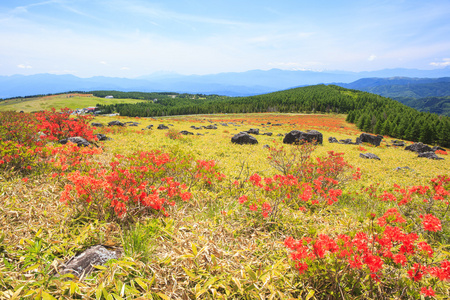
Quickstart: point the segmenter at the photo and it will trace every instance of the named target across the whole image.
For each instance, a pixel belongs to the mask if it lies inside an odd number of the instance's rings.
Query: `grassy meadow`
[[[435,297],[425,293],[423,288],[432,288],[438,300],[450,297],[450,281],[428,276],[417,282],[409,272],[417,262],[432,267],[450,259],[450,228],[444,208],[441,231],[428,233],[419,228],[418,215],[422,199],[407,209],[369,194],[394,193],[394,184],[404,187],[431,185],[430,180],[440,175],[449,175],[450,161],[446,155],[441,155],[445,160],[418,159],[417,154],[391,145],[391,138],[385,137],[381,146],[330,144],[327,137],[356,139],[361,133],[354,124],[345,123],[345,115],[319,114],[288,114],[264,113],[178,116],[153,118],[97,117],[91,121],[106,124],[111,121],[138,122],[140,126],[95,128],[95,132],[103,133],[113,140],[97,143],[101,148],[80,165],[73,165],[69,172],[88,174],[93,169],[109,168],[116,154],[126,158],[137,152],[158,150],[173,155],[181,165],[187,161],[187,169],[204,161],[214,161],[214,168],[206,169],[205,180],[186,174],[181,178],[192,178],[189,201],[176,201],[175,205],[166,207],[166,217],[159,211],[153,210],[123,221],[112,213],[102,217],[93,212],[96,199],[90,204],[80,201],[61,203],[60,198],[69,181],[68,171],[57,168],[32,170],[25,174],[3,169],[0,175],[0,299],[384,299],[422,299]],[[309,269],[303,275],[290,255],[291,251],[284,244],[288,237],[296,238],[347,235],[354,237],[358,231],[374,232],[376,221],[390,208],[396,207],[407,220],[401,229],[408,233],[417,232],[419,241],[426,241],[435,249],[433,258],[423,256],[419,250],[409,256],[407,265],[395,264],[386,258],[381,280],[373,276],[376,272],[366,266],[353,269],[341,262],[339,255],[330,253],[308,261]],[[273,154],[265,145],[290,152],[294,146],[282,144],[284,134],[292,130],[319,130],[323,135],[323,145],[318,145],[312,153],[312,161],[327,156],[329,151],[343,153],[342,158],[354,168],[348,171],[349,177],[334,186],[342,191],[338,201],[330,205],[314,206],[298,209],[287,205],[287,198],[295,197],[283,191],[264,191],[251,184],[254,173],[265,179],[281,174],[267,158]],[[100,244],[122,253],[121,257],[95,269],[93,273],[81,278],[71,275],[60,276],[59,272],[67,260],[91,246]],[[243,194],[257,202],[261,198],[280,197],[278,216],[264,217],[240,201]],[[230,143],[232,135],[251,128],[260,129],[257,145],[238,145]],[[45,109],[67,99],[55,98],[21,103],[21,110],[30,111]],[[72,108],[89,106],[108,99],[75,96],[64,104]],[[381,160],[359,158],[361,151],[376,154]],[[217,129],[192,129],[191,126],[205,126],[216,123]],[[360,180],[352,180],[350,175],[360,168]],[[0,103],[0,110],[14,107],[14,103]],[[209,178],[207,172],[224,174],[221,178]],[[181,136],[175,133],[184,130],[191,131],[194,135]],[[155,129],[160,124],[168,125],[170,130]],[[400,243],[394,245],[391,252],[399,251]],[[151,124],[155,126],[150,130],[141,130]],[[380,237],[384,230],[382,226],[377,229]],[[411,169],[395,170],[398,166]],[[271,132],[271,136],[261,134]]]
[[[58,109],[66,107],[74,109],[89,107],[94,107],[98,104],[107,105],[121,103],[135,103],[144,101],[145,100],[127,99],[109,99],[96,97],[91,94],[57,94],[59,95],[54,95],[31,98],[17,98],[5,100],[0,102],[0,111],[18,111],[31,112],[44,110],[48,110],[52,108]]]

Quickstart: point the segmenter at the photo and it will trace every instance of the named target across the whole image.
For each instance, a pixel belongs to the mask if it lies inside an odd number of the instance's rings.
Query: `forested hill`
[[[450,147],[450,118],[433,114],[420,112],[391,99],[365,92],[348,89],[333,85],[315,85],[266,94],[248,97],[221,97],[207,98],[192,97],[163,99],[153,103],[152,101],[134,104],[119,104],[107,106],[98,106],[105,112],[117,112],[125,116],[139,116],[143,117],[190,114],[231,113],[272,112],[321,112],[326,113],[331,112],[348,114],[347,121],[354,123],[362,130],[370,133],[387,135],[397,138]]]

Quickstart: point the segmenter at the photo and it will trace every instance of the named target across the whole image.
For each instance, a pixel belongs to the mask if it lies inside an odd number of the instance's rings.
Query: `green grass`
[[[134,103],[143,102],[146,100],[126,99],[108,99],[91,96],[79,96],[66,94],[33,98],[25,98],[11,99],[0,102],[0,111],[19,111],[30,112],[43,110],[47,110],[54,108],[58,110],[66,107],[73,109],[89,107],[94,107],[98,104],[107,105],[121,103]]]

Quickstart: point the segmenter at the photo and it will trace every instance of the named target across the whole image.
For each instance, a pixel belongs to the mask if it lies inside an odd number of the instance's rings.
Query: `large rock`
[[[358,155],[362,158],[371,159],[381,160],[377,155],[370,153],[360,153],[360,155]]]
[[[286,134],[286,135],[283,140],[283,143],[288,144],[293,144],[305,142],[308,142],[316,144],[322,144],[323,142],[323,134],[315,130],[307,131],[309,132],[304,132],[296,130],[294,130]]]
[[[125,124],[121,122],[116,120],[117,121],[112,121],[108,123],[108,126],[123,126],[121,127],[125,126]]]
[[[258,142],[256,138],[250,135],[246,132],[240,132],[232,137],[231,140],[232,143],[241,144],[239,145],[248,144],[258,144]]]
[[[443,160],[444,158],[438,156],[433,152],[422,152],[424,153],[419,153],[418,157],[424,157],[429,159],[438,160]]]
[[[107,249],[101,245],[97,245],[89,248],[77,256],[68,261],[60,273],[63,274],[67,274],[69,273],[81,278],[92,272],[94,265],[103,265],[108,261],[112,259],[118,259],[121,255],[121,251],[117,250],[113,251]]]
[[[68,137],[70,138],[60,140],[59,143],[64,144],[68,143],[66,142],[71,142],[77,144],[77,146],[84,146],[86,147],[90,145],[90,143],[85,139],[81,137],[77,136],[78,137]]]
[[[365,133],[362,133],[359,138],[358,137],[356,142],[357,144],[362,143],[369,143],[375,146],[379,146],[383,138],[383,136],[379,135],[376,136]]]
[[[101,123],[98,123],[95,122],[91,123],[91,126],[96,127],[103,127],[105,126]]]
[[[417,153],[434,152],[432,148],[427,145],[424,144],[420,142],[419,143],[415,143],[409,146],[406,146],[404,150],[407,150],[412,151]]]
[[[157,128],[158,129],[169,129],[169,127],[163,124],[159,124]]]

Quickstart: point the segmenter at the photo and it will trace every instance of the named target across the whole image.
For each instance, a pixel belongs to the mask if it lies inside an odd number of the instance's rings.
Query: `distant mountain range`
[[[290,88],[324,83],[325,84],[336,83],[340,85],[351,84],[345,87],[357,89],[378,87],[388,85],[403,85],[409,80],[416,80],[413,84],[431,83],[426,80],[432,78],[450,77],[450,67],[440,69],[430,70],[404,69],[389,69],[367,72],[330,71],[325,72],[307,71],[290,71],[275,69],[265,71],[261,70],[255,70],[237,73],[223,73],[207,75],[185,75],[161,73],[157,73],[132,79],[107,77],[98,76],[89,78],[80,78],[73,75],[58,75],[48,74],[0,76],[0,98],[8,98],[43,94],[60,93],[70,91],[112,90],[125,91],[158,92],[167,92],[213,94],[232,96],[246,96],[266,93]],[[393,79],[390,77],[411,77]],[[388,81],[379,80],[374,77],[381,78]],[[410,79],[416,77],[421,79]]]
[[[347,84],[343,83],[336,84],[346,88],[364,91],[391,98],[420,111],[428,112],[450,116],[450,77],[434,78],[418,78],[396,77],[390,78],[365,78]]]

